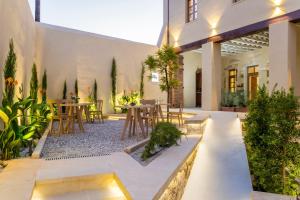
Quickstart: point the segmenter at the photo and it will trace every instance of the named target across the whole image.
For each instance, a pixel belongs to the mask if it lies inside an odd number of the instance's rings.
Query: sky
[[[80,30],[129,40],[156,45],[158,40],[163,23],[163,0],[41,0],[41,22]],[[32,11],[34,11],[35,4],[35,0],[28,0]]]

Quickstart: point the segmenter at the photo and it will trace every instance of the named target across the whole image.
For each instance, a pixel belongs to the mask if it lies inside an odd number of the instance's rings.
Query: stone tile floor
[[[111,120],[112,121],[107,121],[103,124],[97,123],[84,123],[85,133],[75,133],[65,134],[60,136],[56,135],[49,135],[45,143],[44,147],[42,151],[42,158],[53,160],[51,159],[70,158],[86,157],[95,156],[109,155],[112,153],[117,152],[121,152],[127,147],[133,145],[144,138],[135,137],[127,138],[123,141],[120,140],[120,135],[124,124],[124,120],[119,120],[115,121]]]

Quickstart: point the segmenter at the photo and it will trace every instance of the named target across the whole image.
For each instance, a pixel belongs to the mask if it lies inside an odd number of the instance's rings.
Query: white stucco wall
[[[268,46],[263,48],[236,55],[223,57],[223,62],[222,64],[224,69],[232,67],[238,69],[237,84],[239,84],[243,83],[244,85],[244,91],[247,91],[247,68],[251,66],[258,66],[259,68],[259,85],[261,86],[265,84],[266,86],[268,83],[267,74],[267,70],[269,70],[269,50]],[[224,86],[227,90],[228,86],[228,71],[224,70],[224,78],[223,80],[225,84]],[[243,74],[243,76],[240,75]]]
[[[31,68],[34,61],[35,49],[35,23],[27,0],[0,0],[0,65],[1,68],[0,73],[0,84],[1,90],[4,86],[3,77],[3,70],[6,58],[8,53],[9,47],[9,40],[12,38],[14,42],[16,55],[17,55],[17,67],[16,78],[19,83],[17,87],[19,87],[22,82],[27,93],[28,91],[30,75]],[[2,90],[0,93],[0,97],[2,97]],[[18,94],[18,89],[16,89],[16,94]]]
[[[242,27],[280,15],[300,9],[300,0],[282,0],[281,5],[277,8],[274,0],[246,0],[233,5],[231,0],[198,0],[198,19],[190,23],[186,23],[186,0],[174,0],[170,2],[170,20],[171,42],[177,46],[179,46],[203,39],[222,33]],[[165,12],[167,12],[167,7],[165,3]]]
[[[195,107],[196,105],[196,73],[197,69],[202,68],[202,57],[201,53],[191,51],[182,54],[184,58],[184,106],[187,107]]]
[[[111,80],[110,75],[113,56],[117,63],[117,91],[120,96],[125,89],[128,92],[134,90],[139,90],[141,66],[141,64],[149,54],[154,54],[158,47],[100,35],[39,23],[37,26],[37,55],[41,68],[41,72],[46,68],[48,76],[48,97],[53,99],[62,97],[63,83],[67,79],[68,91],[74,91],[74,83],[77,76],[79,83],[79,94],[82,100],[88,97],[88,87],[92,87],[94,80],[97,79],[98,85],[98,96],[104,100],[104,112],[111,112],[110,98],[111,94]],[[156,99],[161,98],[165,99],[165,94],[162,94],[158,84],[150,82],[145,76],[145,99],[155,98]]]

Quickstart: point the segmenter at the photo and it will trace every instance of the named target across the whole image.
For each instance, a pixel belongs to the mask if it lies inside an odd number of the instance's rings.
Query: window
[[[155,72],[154,71],[151,75],[151,81],[154,83],[158,83],[159,81],[159,74]]]
[[[199,0],[187,0],[187,20],[185,21],[189,22],[193,21],[198,18],[198,8],[197,1]]]
[[[236,87],[237,75],[237,70],[235,69],[231,69],[233,70],[229,70],[229,91],[233,93],[234,92],[236,91]]]

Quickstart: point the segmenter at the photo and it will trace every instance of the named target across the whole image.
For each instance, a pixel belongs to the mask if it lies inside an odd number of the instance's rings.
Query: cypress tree
[[[63,99],[67,99],[67,84],[65,79],[63,89]]]
[[[5,102],[9,104],[10,105],[14,104],[13,103],[15,91],[16,79],[15,81],[16,65],[16,55],[14,50],[14,46],[13,39],[11,39],[9,45],[9,52],[5,63],[4,70],[5,88],[3,102]]]
[[[75,97],[78,98],[78,81],[76,78],[75,82],[75,86],[74,89],[75,93]]]
[[[97,92],[98,88],[96,78],[95,80],[93,90],[93,96],[94,102],[96,102],[98,98],[98,93]]]
[[[33,98],[33,103],[37,103],[38,86],[37,71],[35,62],[32,67],[32,73],[30,83],[30,96],[32,100]]]
[[[47,102],[47,74],[45,69],[42,80],[42,102],[45,103]]]
[[[117,91],[115,90],[117,90],[116,86],[117,72],[117,68],[115,58],[113,58],[112,65],[111,73],[112,93],[112,101],[114,112],[116,112],[116,107],[115,109],[116,103],[116,95]]]

